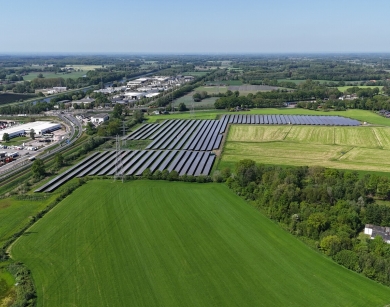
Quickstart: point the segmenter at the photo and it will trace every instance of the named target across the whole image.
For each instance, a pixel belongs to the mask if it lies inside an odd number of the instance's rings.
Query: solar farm
[[[72,178],[87,176],[141,176],[145,170],[149,169],[152,173],[165,170],[178,172],[179,176],[187,175],[194,176],[209,175],[216,157],[213,151],[220,149],[228,124],[283,125],[308,125],[331,126],[356,126],[360,125],[359,121],[337,116],[265,115],[224,115],[218,120],[166,120],[161,123],[145,124],[124,138],[124,140],[151,140],[144,150],[130,150],[95,152],[79,163],[37,189],[36,192],[51,192]]]

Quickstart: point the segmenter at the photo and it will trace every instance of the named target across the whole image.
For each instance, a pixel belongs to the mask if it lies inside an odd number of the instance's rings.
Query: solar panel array
[[[287,124],[296,125],[313,125],[336,126],[359,126],[360,122],[352,119],[338,116],[323,116],[301,115],[256,115],[238,114],[236,115],[228,115],[228,122],[232,124],[268,124],[283,125]]]
[[[220,120],[167,120],[159,124],[145,124],[124,138],[130,140],[142,140],[149,139],[153,141],[143,150],[128,150],[117,152],[109,151],[93,154],[36,190],[36,192],[51,192],[72,178],[90,175],[129,175],[140,176],[148,167],[152,173],[158,170],[177,171],[180,176],[187,174],[195,176],[209,175],[216,156],[210,152],[219,148],[228,124],[257,124],[296,125],[356,126],[361,124],[357,121],[347,118],[335,116],[275,115],[249,115],[235,114],[233,115],[223,115]],[[117,165],[120,160],[122,165]]]
[[[126,150],[118,153],[112,151],[96,152],[89,156],[79,163],[40,187],[34,192],[51,192],[74,177],[81,177],[91,175],[113,175],[115,174],[140,176],[148,167],[152,173],[165,170],[178,172],[180,176],[185,175],[199,176],[202,175],[209,175],[216,156],[210,152],[191,151],[181,150],[139,150],[130,151]],[[120,159],[122,163],[119,166],[117,156],[120,155]]]

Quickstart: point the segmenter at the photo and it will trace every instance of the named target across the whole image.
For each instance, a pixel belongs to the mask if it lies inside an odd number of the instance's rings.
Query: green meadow
[[[357,307],[376,306],[381,307],[390,304],[390,292],[388,288],[340,266],[321,254],[311,249],[264,216],[222,184],[204,184],[157,181],[136,181],[124,183],[103,180],[88,182],[65,199],[14,243],[10,253],[15,260],[23,262],[32,271],[38,295],[38,306],[237,306],[300,306],[349,306]]]

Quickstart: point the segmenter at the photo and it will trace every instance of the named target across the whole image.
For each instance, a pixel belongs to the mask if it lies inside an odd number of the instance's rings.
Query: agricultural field
[[[194,89],[194,92],[200,92],[205,91],[210,94],[227,93],[225,92],[229,89],[228,88],[227,86],[220,86],[216,85],[218,86],[201,86]]]
[[[311,249],[264,216],[222,184],[203,184],[157,181],[134,181],[126,183],[102,181],[89,182],[74,192],[37,223],[11,247],[11,255],[15,260],[24,262],[32,272],[38,295],[38,306],[266,306],[354,306],[384,306],[390,304],[390,293],[388,288],[340,266],[321,254]]]
[[[21,94],[7,93],[3,93],[1,94],[0,95],[0,105],[11,103],[17,101],[18,101],[21,99],[26,100],[31,98],[38,97],[34,94]]]
[[[195,108],[200,108],[205,107],[214,108],[214,104],[218,97],[212,97],[201,100],[203,101],[198,102],[194,102],[193,98],[192,97],[195,93],[196,92],[192,92],[187,94],[186,95],[174,100],[173,102],[175,107],[179,107],[177,106],[181,103],[183,103],[188,107],[186,108],[190,108],[193,103],[194,105]]]
[[[344,92],[345,91],[349,88],[354,87],[352,86],[344,86],[340,87],[337,87],[340,92]],[[369,88],[374,89],[372,88],[378,87],[380,91],[382,90],[383,86],[358,86],[356,87],[363,88]]]
[[[0,245],[2,246],[12,235],[18,231],[30,221],[30,217],[34,215],[39,211],[46,207],[51,199],[39,200],[18,200],[14,198],[5,198],[0,200]]]
[[[57,73],[51,72],[38,72],[30,73],[27,75],[23,76],[23,79],[26,81],[31,81],[36,78],[37,78],[39,74],[42,74],[44,78],[62,78],[66,79],[70,78],[72,79],[76,79],[85,75],[86,75],[86,71],[74,71],[76,72],[65,73],[61,72],[56,74]]]
[[[206,75],[209,73],[206,71],[194,71],[192,72],[188,72],[182,73],[185,75],[197,77],[201,77]]]
[[[387,158],[390,154],[390,127],[327,127],[305,126],[265,126],[231,125],[219,167],[231,166],[244,156],[260,163],[281,165],[310,166],[315,165],[332,168],[367,171],[390,172],[390,162]]]

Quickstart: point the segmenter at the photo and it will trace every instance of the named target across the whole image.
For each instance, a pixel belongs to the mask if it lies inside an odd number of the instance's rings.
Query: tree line
[[[385,226],[390,226],[390,212],[389,207],[375,203],[375,199],[390,200],[390,182],[388,178],[374,174],[359,176],[357,172],[328,169],[320,167],[286,167],[258,165],[252,160],[242,160],[235,165],[234,176],[230,176],[230,170],[226,169],[220,175],[230,188],[249,201],[267,216],[276,221],[284,228],[318,250],[331,257],[340,264],[348,268],[386,285],[390,285],[390,245],[386,244],[380,236],[372,240],[362,233],[365,224],[373,224]]]

